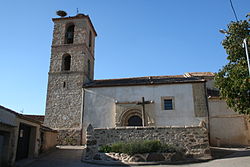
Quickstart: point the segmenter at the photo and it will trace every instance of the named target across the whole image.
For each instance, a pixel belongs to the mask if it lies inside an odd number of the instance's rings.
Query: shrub
[[[164,144],[157,140],[147,140],[143,141],[124,142],[121,142],[115,143],[109,146],[110,145],[107,145],[101,146],[99,151],[102,152],[108,152],[125,153],[130,155],[147,153],[157,152],[161,152],[170,153],[179,151],[179,149],[172,145]]]
[[[126,143],[120,142],[116,143],[115,143],[111,145],[111,152],[113,152],[122,153],[126,146]]]
[[[173,145],[166,144],[162,144],[162,146],[160,150],[160,152],[162,152],[171,153],[179,151],[180,149]]]
[[[108,145],[104,145],[99,148],[99,152],[110,152],[111,151],[111,147]]]

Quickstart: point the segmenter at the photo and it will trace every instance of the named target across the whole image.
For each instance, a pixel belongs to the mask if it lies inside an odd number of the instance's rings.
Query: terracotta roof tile
[[[91,82],[84,84],[83,87],[100,87],[119,86],[127,86],[146,85],[167,84],[185,83],[200,82],[204,82],[204,80],[202,79],[197,78],[193,77],[186,77],[182,75],[173,75],[171,76],[151,76],[141,77],[125,78],[113,79],[95,80]]]
[[[46,116],[42,115],[26,115],[25,113],[24,117],[25,116],[32,119],[39,121],[42,123],[44,122],[44,117]]]

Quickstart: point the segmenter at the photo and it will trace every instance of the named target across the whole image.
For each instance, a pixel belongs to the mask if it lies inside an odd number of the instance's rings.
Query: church
[[[97,34],[89,16],[82,14],[77,14],[76,16],[68,17],[53,18],[54,26],[48,82],[44,125],[59,131],[58,140],[60,145],[80,145],[86,143],[86,131],[89,124],[96,128],[109,128],[129,126],[156,126],[160,127],[167,126],[197,126],[202,124],[204,127],[209,128],[209,102],[208,97],[217,96],[217,92],[213,86],[213,80],[214,74],[210,72],[186,73],[182,75],[166,76],[150,76],[129,78],[94,80],[95,48],[95,38]]]

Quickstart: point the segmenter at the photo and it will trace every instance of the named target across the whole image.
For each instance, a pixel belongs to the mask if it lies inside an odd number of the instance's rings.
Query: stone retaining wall
[[[202,157],[210,154],[209,144],[208,137],[208,132],[206,128],[198,126],[192,127],[172,127],[129,127],[105,128],[98,128],[94,129],[90,124],[87,130],[87,146],[85,159],[92,159],[98,152],[98,146],[110,144],[121,141],[127,141],[150,140],[159,140],[163,143],[170,144],[180,147],[186,150],[185,154],[189,157],[196,158]]]

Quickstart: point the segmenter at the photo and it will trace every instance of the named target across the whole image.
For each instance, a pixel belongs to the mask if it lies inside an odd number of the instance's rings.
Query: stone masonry
[[[170,144],[180,147],[186,150],[185,154],[190,157],[199,158],[210,154],[209,144],[208,137],[208,132],[206,128],[198,126],[190,127],[160,127],[128,127],[106,128],[94,128],[90,125],[87,129],[87,143],[86,154],[84,154],[88,156],[88,159],[95,156],[98,152],[99,145],[100,146],[115,143],[120,141],[124,141],[124,142],[128,141],[149,140],[159,140],[163,143]]]
[[[81,143],[81,129],[79,128],[80,129],[74,128],[70,129],[60,129],[60,130],[58,134],[57,139],[58,145],[80,145]]]
[[[73,141],[74,144],[80,144],[81,131],[82,125],[82,105],[83,101],[82,96],[82,88],[83,84],[92,80],[94,76],[94,40],[96,33],[92,24],[88,16],[79,13],[78,15],[71,17],[56,18],[52,19],[54,23],[54,28],[50,64],[50,69],[49,73],[47,94],[45,118],[44,124],[59,131],[59,143],[68,145]],[[70,25],[74,25],[73,43],[65,43],[66,33],[67,27]],[[63,67],[64,55],[70,55],[70,70],[64,70]],[[89,46],[90,40],[92,44]]]

